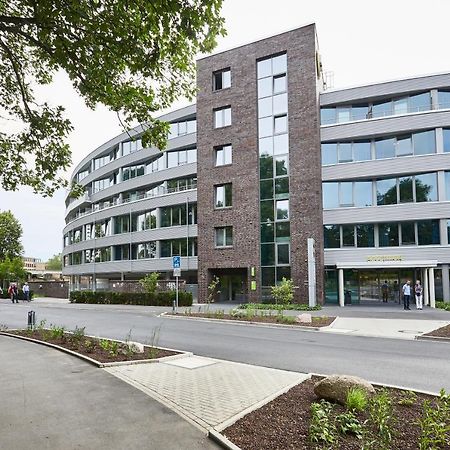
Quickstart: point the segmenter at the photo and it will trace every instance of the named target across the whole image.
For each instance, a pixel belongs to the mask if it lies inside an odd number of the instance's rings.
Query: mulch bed
[[[428,333],[424,334],[424,336],[434,336],[438,337],[449,338],[450,340],[450,325],[448,325],[432,331]]]
[[[263,450],[307,449],[326,448],[316,444],[310,443],[308,434],[311,417],[310,404],[318,400],[313,391],[314,384],[321,378],[314,377],[294,387],[284,394],[254,412],[250,413],[222,432],[227,438],[243,450],[265,449]],[[403,392],[395,389],[389,389],[393,400],[395,414],[397,418],[395,429],[395,436],[390,449],[407,450],[418,449],[418,441],[420,434],[420,429],[417,423],[422,414],[422,405],[424,400],[429,400],[433,397],[417,393],[418,402],[411,406],[398,405],[396,400],[400,399]],[[334,449],[361,450],[361,441],[349,434],[341,435]],[[343,406],[336,405],[333,411],[337,415],[347,411]],[[366,412],[358,413],[358,417],[361,423],[369,416]]]
[[[119,347],[117,353],[111,353],[100,346],[100,339],[85,336],[78,340],[73,338],[70,333],[66,333],[63,338],[56,339],[49,336],[50,331],[40,330],[29,331],[27,330],[7,330],[8,333],[22,336],[43,341],[60,346],[88,357],[102,363],[143,360],[160,358],[178,354],[178,353],[145,345],[143,353],[134,353],[126,352],[126,345],[119,343]]]
[[[227,314],[222,315],[218,316],[213,313],[196,313],[184,314],[178,313],[180,314],[167,314],[182,317],[196,317],[212,319],[231,320],[266,323],[273,324],[282,324],[298,326],[311,327],[325,327],[330,325],[335,319],[335,317],[313,317],[311,323],[288,322],[278,319],[276,314],[271,316],[267,315],[260,315],[252,317],[242,316],[234,316]],[[284,318],[289,317],[294,317],[292,316],[284,316]]]

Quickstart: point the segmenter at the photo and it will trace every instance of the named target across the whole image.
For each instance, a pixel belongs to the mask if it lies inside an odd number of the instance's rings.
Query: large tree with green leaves
[[[62,270],[62,261],[61,254],[56,254],[48,260],[45,265],[46,269],[49,270],[54,270],[58,271]]]
[[[9,282],[16,281],[14,282],[25,280],[27,275],[23,265],[23,260],[19,257],[14,258],[10,259],[8,257],[1,261],[0,262],[0,286],[6,288]]]
[[[5,258],[13,259],[21,256],[23,249],[21,242],[22,232],[22,228],[19,222],[10,211],[0,212],[0,261],[7,259]]]
[[[22,184],[32,186],[36,192],[51,196],[56,188],[68,184],[60,175],[70,165],[71,155],[66,139],[72,127],[61,106],[54,107],[45,102],[38,104],[33,88],[38,84],[48,84],[57,70],[62,69],[67,73],[75,89],[92,109],[100,103],[115,111],[126,130],[137,122],[145,127],[144,144],[165,148],[168,125],[155,119],[155,112],[171,105],[174,100],[182,96],[192,99],[195,94],[195,73],[194,56],[200,52],[210,52],[216,45],[215,37],[224,33],[223,20],[220,15],[222,0],[0,0],[0,114],[5,118],[17,121],[22,125],[19,131],[0,132],[0,186],[7,190],[15,190]]]

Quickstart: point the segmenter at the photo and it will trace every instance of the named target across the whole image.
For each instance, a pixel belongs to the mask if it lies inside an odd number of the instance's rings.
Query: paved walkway
[[[173,408],[182,415],[203,428],[215,427],[221,429],[227,421],[242,415],[249,408],[272,399],[275,395],[308,378],[306,374],[285,371],[195,356],[192,356],[164,363],[109,367],[104,370],[120,378]]]
[[[47,347],[11,338],[0,336],[0,397],[1,401],[0,416],[0,449],[11,450],[33,450],[37,449],[56,450],[84,449],[88,450],[159,449],[217,449],[218,447],[199,430],[163,405],[113,376],[79,359]]]

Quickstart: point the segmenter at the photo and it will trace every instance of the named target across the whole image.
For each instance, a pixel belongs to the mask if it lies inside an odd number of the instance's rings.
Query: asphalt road
[[[325,374],[343,373],[361,376],[373,382],[405,386],[417,389],[437,392],[443,387],[450,392],[450,343],[415,341],[354,336],[326,333],[245,325],[217,323],[187,319],[173,319],[158,317],[166,308],[102,305],[81,305],[38,303],[14,305],[5,301],[0,301],[0,326],[21,327],[26,326],[27,310],[34,309],[38,321],[46,318],[48,324],[65,325],[69,330],[77,326],[86,326],[86,333],[120,339],[124,339],[131,330],[132,339],[141,342],[150,342],[156,333],[156,345],[190,351],[199,355],[287,370]]]

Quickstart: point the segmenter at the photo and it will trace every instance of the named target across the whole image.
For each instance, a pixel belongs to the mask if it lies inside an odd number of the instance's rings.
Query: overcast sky
[[[227,36],[220,39],[216,51],[225,50],[313,22],[317,25],[320,51],[325,71],[332,71],[334,75],[334,87],[337,88],[432,73],[450,71],[449,34],[450,0],[379,0],[375,1],[343,0],[224,0],[223,16],[226,20]],[[61,251],[64,222],[64,192],[59,192],[51,200],[32,194],[31,190],[23,188],[19,192],[7,193],[0,189],[0,210],[11,210],[22,224],[25,255],[46,259]],[[69,142],[73,151],[73,166],[95,148],[121,132],[116,116],[102,107],[93,112],[85,106],[83,101],[73,90],[64,74],[58,74],[53,84],[40,92],[50,103],[63,105],[74,126]],[[187,103],[180,101],[173,107],[180,107]]]

